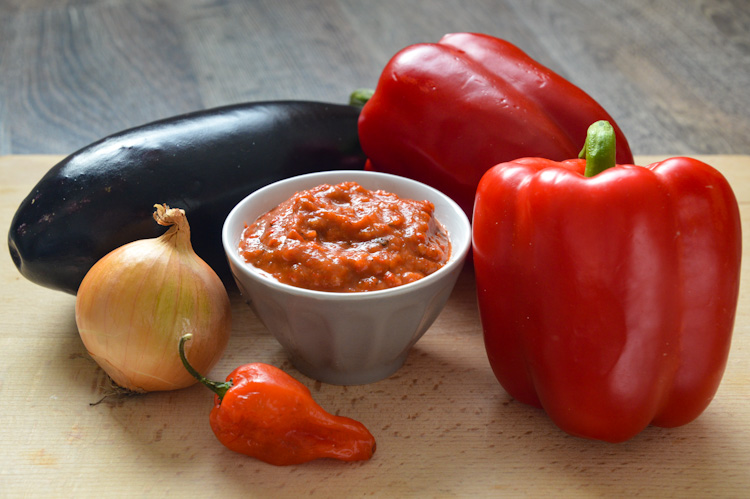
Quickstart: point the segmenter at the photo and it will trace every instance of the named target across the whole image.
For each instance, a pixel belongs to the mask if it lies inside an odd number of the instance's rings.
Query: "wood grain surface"
[[[0,15],[0,155],[39,153],[68,154],[106,135],[151,121],[189,111],[244,101],[274,99],[304,99],[345,102],[354,88],[374,86],[385,63],[401,48],[418,42],[434,42],[447,32],[478,31],[507,39],[591,94],[612,114],[626,133],[635,154],[750,154],[750,84],[750,3],[746,0],[552,0],[315,0],[1,0]]]
[[[343,387],[316,382],[295,371],[278,344],[236,292],[232,292],[233,328],[229,348],[209,377],[223,379],[235,366],[256,360],[277,365],[311,388],[314,398],[328,411],[361,420],[377,439],[377,451],[370,461],[351,464],[325,460],[289,467],[275,467],[229,451],[216,440],[207,423],[213,394],[200,385],[177,391],[129,397],[113,396],[105,375],[88,356],[75,328],[74,297],[26,282],[12,264],[4,237],[0,246],[0,350],[0,497],[194,497],[198,498],[271,497],[638,497],[742,498],[750,491],[750,352],[750,248],[746,234],[740,298],[732,348],[724,377],[714,401],[696,421],[677,429],[648,428],[627,443],[611,444],[574,438],[559,431],[542,411],[520,404],[506,394],[495,379],[486,358],[478,316],[472,271],[464,271],[443,313],[412,350],[404,367],[387,379],[370,385]],[[8,227],[14,211],[36,182],[61,156],[0,156],[0,226]],[[750,222],[750,156],[699,157],[724,172],[739,199],[743,226]],[[637,158],[642,165],[663,157]]]

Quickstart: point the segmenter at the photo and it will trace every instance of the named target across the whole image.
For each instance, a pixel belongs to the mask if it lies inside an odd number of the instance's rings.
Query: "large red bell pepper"
[[[611,143],[597,152],[594,132],[587,141],[588,167],[605,164],[584,176],[587,160],[572,160],[559,163],[537,158],[520,159],[495,166],[484,175],[478,187],[473,222],[473,246],[479,306],[488,358],[497,378],[508,393],[521,402],[541,407],[560,428],[573,435],[614,442],[628,440],[650,424],[669,428],[685,424],[699,416],[712,400],[725,370],[738,298],[741,251],[741,229],[737,201],[725,178],[711,166],[690,158],[674,157],[648,166],[615,165]]]
[[[363,107],[358,124],[362,149],[371,160],[366,168],[409,177],[431,185],[449,195],[471,216],[476,186],[485,171],[496,164],[522,157],[533,156],[562,161],[577,155],[584,140],[588,126],[598,120],[614,121],[599,104],[582,90],[531,58],[517,47],[506,41],[483,34],[458,33],[445,35],[439,42],[412,45],[398,52],[385,66],[374,93]],[[621,163],[633,163],[633,158],[624,135],[615,125],[619,146],[617,160]]]

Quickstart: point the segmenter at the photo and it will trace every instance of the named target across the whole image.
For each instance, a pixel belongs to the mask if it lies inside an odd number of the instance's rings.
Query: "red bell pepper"
[[[362,148],[370,160],[366,168],[413,178],[434,187],[450,196],[471,216],[477,184],[486,170],[501,162],[527,156],[536,156],[559,161],[577,156],[588,126],[598,120],[613,121],[610,115],[593,99],[582,90],[537,62],[509,42],[483,34],[458,33],[445,35],[439,42],[412,45],[398,52],[385,67],[374,92],[362,109],[358,126]],[[617,162],[632,163],[633,159],[624,134],[615,126],[619,146]]]
[[[738,299],[741,252],[741,228],[737,201],[726,179],[712,167],[694,159],[676,157],[644,167],[625,164],[614,166],[612,131],[603,134],[609,143],[597,150],[598,123],[587,140],[587,158],[558,162],[528,157],[492,167],[478,185],[473,222],[473,246],[479,307],[488,357],[497,379],[510,395],[521,402],[543,408],[555,424],[572,435],[614,442],[630,439],[649,424],[671,428],[690,422],[702,413],[716,393],[726,366]],[[585,176],[587,167],[604,163]]]

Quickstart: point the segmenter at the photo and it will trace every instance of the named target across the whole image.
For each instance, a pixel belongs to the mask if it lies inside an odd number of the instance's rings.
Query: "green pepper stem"
[[[370,99],[374,95],[374,90],[370,89],[357,89],[350,94],[349,104],[353,106],[359,107],[363,107]]]
[[[580,159],[586,158],[585,177],[591,177],[611,167],[615,166],[616,162],[616,153],[615,134],[614,129],[610,123],[605,120],[594,122],[588,129],[587,134],[583,148],[579,155]]]
[[[183,364],[187,371],[203,384],[217,394],[220,399],[223,399],[228,390],[232,387],[232,380],[225,382],[217,382],[207,379],[195,370],[189,363],[186,357],[184,347],[185,343],[192,338],[192,334],[184,334],[179,341],[179,353]]]

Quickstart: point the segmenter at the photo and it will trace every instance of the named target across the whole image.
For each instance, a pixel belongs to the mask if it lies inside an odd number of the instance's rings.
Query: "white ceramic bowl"
[[[454,286],[470,247],[471,234],[470,223],[461,208],[444,194],[426,185],[403,177],[369,171],[330,171],[292,177],[260,189],[246,197],[230,212],[223,226],[222,240],[229,264],[240,291],[263,323],[283,346],[294,366],[305,375],[323,382],[341,385],[366,384],[386,378],[402,366],[411,348],[430,326],[442,310]],[[239,255],[238,246],[244,227],[297,192],[323,184],[335,184],[353,180],[369,190],[382,189],[396,194],[402,198],[431,201],[435,206],[435,217],[447,229],[452,245],[450,260],[436,272],[412,283],[384,290],[344,293],[309,290],[281,283],[249,264]]]

